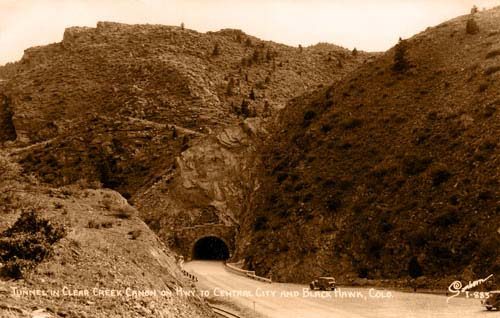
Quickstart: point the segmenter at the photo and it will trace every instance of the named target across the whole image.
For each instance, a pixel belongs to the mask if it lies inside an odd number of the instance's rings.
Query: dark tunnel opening
[[[219,238],[213,236],[209,236],[199,239],[195,244],[193,250],[193,259],[202,260],[227,260],[229,257],[229,249],[225,242]]]

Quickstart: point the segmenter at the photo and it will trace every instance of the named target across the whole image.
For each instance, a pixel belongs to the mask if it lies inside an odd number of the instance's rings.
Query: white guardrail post
[[[251,271],[245,270],[240,268],[235,265],[237,263],[225,263],[225,265],[226,269],[236,274],[250,278],[256,280],[268,283],[272,283],[272,280],[268,278],[263,277],[255,275],[255,271]]]

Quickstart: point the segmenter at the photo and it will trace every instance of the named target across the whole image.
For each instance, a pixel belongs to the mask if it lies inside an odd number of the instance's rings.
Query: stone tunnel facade
[[[223,241],[226,245],[229,251],[229,258],[231,258],[235,250],[235,241],[237,230],[236,226],[230,226],[222,224],[202,224],[204,225],[199,225],[177,229],[174,234],[176,244],[175,244],[179,251],[186,261],[193,260],[193,253],[195,245],[199,240],[208,237],[215,237]]]

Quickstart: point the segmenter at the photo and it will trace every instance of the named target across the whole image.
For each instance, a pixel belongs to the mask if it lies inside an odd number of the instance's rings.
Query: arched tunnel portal
[[[175,249],[187,260],[229,260],[232,256],[235,250],[235,242],[237,230],[235,226],[220,224],[206,224],[189,227],[181,228],[175,231]]]
[[[197,240],[193,246],[192,255],[192,260],[225,260],[229,259],[230,255],[229,248],[225,241],[219,237],[213,236],[206,236]]]

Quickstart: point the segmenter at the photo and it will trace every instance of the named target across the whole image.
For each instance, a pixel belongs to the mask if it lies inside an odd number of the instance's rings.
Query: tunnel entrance
[[[193,248],[193,259],[202,260],[225,260],[229,258],[229,249],[225,242],[221,239],[217,237],[213,236],[208,236],[200,239],[196,242]]]

